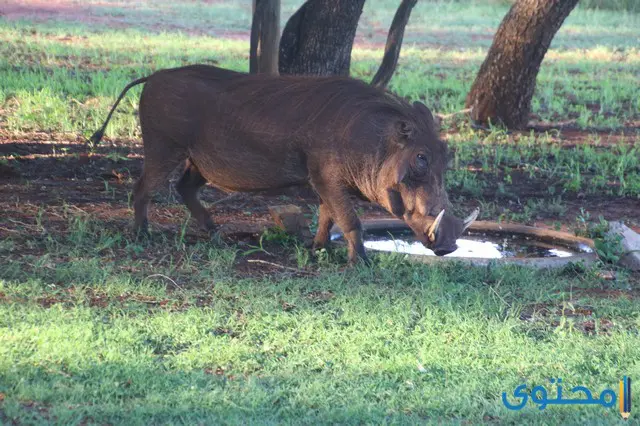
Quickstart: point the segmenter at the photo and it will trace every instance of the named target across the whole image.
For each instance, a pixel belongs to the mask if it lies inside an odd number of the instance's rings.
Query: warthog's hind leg
[[[149,148],[148,135],[145,139],[145,151],[144,156],[143,171],[141,176],[134,186],[133,198],[134,216],[134,231],[148,233],[148,208],[153,192],[162,184],[166,181],[173,170],[185,159],[186,155],[182,154],[181,150],[170,144],[163,141],[153,141],[153,148]]]
[[[196,166],[188,159],[186,162],[185,170],[181,178],[176,185],[176,189],[182,198],[184,203],[190,211],[192,215],[204,229],[210,232],[214,230],[214,224],[210,215],[199,200],[197,195],[200,188],[205,185],[206,181]]]

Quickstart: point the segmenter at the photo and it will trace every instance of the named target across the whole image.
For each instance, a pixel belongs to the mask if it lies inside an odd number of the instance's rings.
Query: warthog
[[[183,165],[184,172],[176,187],[188,209],[204,228],[212,231],[215,223],[198,199],[197,192],[207,182],[227,192],[239,191],[246,192],[279,188],[310,183],[320,198],[318,227],[314,242],[315,249],[324,247],[328,243],[330,229],[334,222],[341,228],[347,241],[349,262],[354,264],[360,258],[366,261],[361,225],[350,199],[350,194],[378,204],[409,225],[419,240],[440,256],[456,250],[456,240],[477,216],[477,211],[464,221],[444,212],[449,203],[444,184],[448,147],[439,138],[431,111],[421,102],[410,103],[392,94],[352,78],[332,77],[247,75],[203,64],[159,71],[133,82],[123,90],[102,127],[92,138],[97,144],[117,104],[131,87],[146,82],[140,98],[139,112],[144,148],[143,172],[134,189],[135,229],[146,231],[150,195],[178,165]]]

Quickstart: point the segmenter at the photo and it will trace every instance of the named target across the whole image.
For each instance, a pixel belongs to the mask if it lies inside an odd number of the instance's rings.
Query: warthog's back
[[[203,65],[196,65],[180,68],[161,70],[150,76],[143,90],[140,101],[140,119],[143,133],[161,133],[181,144],[190,143],[197,133],[198,127],[204,120],[204,109],[208,103],[212,101],[211,92],[219,82],[237,77],[244,74],[215,67]]]
[[[287,186],[305,183],[308,179],[308,168],[335,161],[375,162],[383,146],[381,133],[391,120],[411,114],[411,107],[401,100],[355,79],[288,76],[274,77],[262,75],[249,75],[207,66],[197,66],[159,72],[149,78],[141,99],[140,114],[145,140],[145,150],[149,149],[147,140],[156,135],[163,135],[174,144],[187,147],[191,157],[207,180],[222,189],[245,191]]]

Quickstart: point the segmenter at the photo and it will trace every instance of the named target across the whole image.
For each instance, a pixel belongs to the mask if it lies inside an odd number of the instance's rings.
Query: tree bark
[[[374,87],[384,88],[388,85],[395,71],[397,64],[403,40],[404,32],[412,10],[418,0],[402,0],[400,5],[397,10],[391,25],[389,31],[385,48],[385,52],[380,66],[371,83]]]
[[[531,102],[535,87],[538,70],[554,36],[568,15],[577,4],[578,0],[517,0],[503,20],[495,36],[486,58],[466,99],[466,106],[472,108],[471,117],[479,124],[491,123],[504,125],[509,128],[521,128],[527,125]]]
[[[281,74],[330,75],[336,75],[349,76],[351,52],[357,26],[365,0],[307,0],[289,20],[285,26],[280,40],[279,70]]]
[[[253,16],[250,41],[250,73],[261,73],[278,74],[278,57],[279,35],[280,9],[280,0],[253,0]]]

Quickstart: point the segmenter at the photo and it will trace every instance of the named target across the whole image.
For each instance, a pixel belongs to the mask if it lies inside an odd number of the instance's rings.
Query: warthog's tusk
[[[432,242],[435,242],[436,237],[438,229],[440,225],[440,223],[445,212],[444,208],[438,215],[430,227],[427,232],[429,240]]]
[[[464,220],[463,225],[463,232],[474,222],[479,214],[479,208],[477,208]]]

